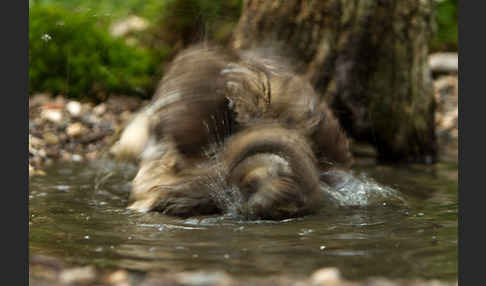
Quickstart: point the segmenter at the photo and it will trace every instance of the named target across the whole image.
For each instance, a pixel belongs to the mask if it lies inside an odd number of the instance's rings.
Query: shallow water
[[[185,219],[172,218],[156,213],[139,214],[126,210],[130,179],[135,175],[135,167],[128,165],[120,166],[108,161],[99,161],[94,163],[58,164],[47,169],[47,175],[30,178],[29,202],[30,253],[56,256],[74,264],[94,264],[100,267],[121,267],[137,270],[225,270],[235,275],[252,276],[283,274],[298,276],[308,275],[320,267],[337,266],[347,279],[362,279],[372,276],[383,276],[391,278],[430,278],[448,280],[457,280],[458,205],[457,165],[391,167],[359,164],[340,190],[333,193],[334,198],[345,204],[359,205],[366,201],[366,206],[352,206],[324,209],[318,214],[300,218],[281,221],[244,221],[228,216],[216,216]]]

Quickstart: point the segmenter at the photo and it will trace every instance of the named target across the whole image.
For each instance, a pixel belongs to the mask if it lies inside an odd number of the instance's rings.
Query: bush
[[[435,0],[435,13],[436,33],[434,38],[431,42],[431,51],[457,51],[458,47],[458,17],[457,8],[458,0]]]
[[[30,5],[29,12],[29,89],[30,93],[41,92],[61,93],[67,96],[76,98],[87,97],[102,100],[106,93],[123,93],[147,96],[152,92],[154,82],[152,76],[155,70],[154,60],[152,54],[143,48],[126,45],[123,39],[116,39],[110,36],[105,25],[99,24],[100,19],[94,15],[83,12],[74,12],[51,4],[49,5]]]

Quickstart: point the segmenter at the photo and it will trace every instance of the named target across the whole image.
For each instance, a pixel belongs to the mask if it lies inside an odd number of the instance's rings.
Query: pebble
[[[123,270],[117,270],[117,271],[110,273],[105,279],[105,280],[108,284],[120,286],[123,285],[130,285],[129,280],[129,274],[127,271]]]
[[[34,174],[34,168],[30,163],[29,166],[29,177]]]
[[[83,160],[83,157],[81,155],[77,154],[73,154],[71,157],[72,161],[77,162],[79,162]]]
[[[230,285],[231,280],[230,276],[223,272],[204,272],[183,272],[175,274],[177,282],[183,285],[191,286],[202,285]]]
[[[102,103],[93,108],[93,113],[99,116],[103,115],[106,111],[107,110],[106,108],[106,104]]]
[[[75,138],[79,137],[83,134],[87,132],[87,128],[81,123],[79,122],[75,122],[67,127],[66,130],[66,134],[70,137]]]
[[[29,145],[31,145],[33,147],[40,147],[45,145],[44,141],[38,138],[33,136],[29,136]]]
[[[43,136],[44,141],[49,145],[57,145],[59,142],[59,140],[57,136],[50,132],[46,133]]]
[[[80,162],[86,160],[94,160],[102,156],[102,152],[107,146],[113,144],[114,140],[113,136],[117,136],[116,130],[120,130],[133,115],[133,111],[137,110],[143,102],[139,99],[127,96],[110,96],[107,101],[96,105],[89,102],[82,102],[75,100],[69,100],[62,96],[54,97],[48,94],[36,94],[29,97],[29,175],[40,174],[43,167],[57,160]]]
[[[57,109],[46,109],[41,112],[41,118],[45,119],[52,122],[57,123],[61,122],[63,118],[62,111]]]
[[[29,97],[29,106],[41,106],[47,103],[51,100],[51,95],[46,93],[36,93],[38,94],[33,94],[33,95]]]
[[[94,282],[96,279],[96,272],[93,266],[87,266],[85,267],[77,267],[69,269],[64,270],[60,273],[59,278],[60,282],[63,283],[67,284],[82,283],[86,284]]]
[[[74,117],[78,117],[81,115],[82,107],[80,102],[76,101],[71,101],[66,105],[66,109],[70,114],[70,115]]]
[[[72,154],[71,154],[67,152],[61,152],[61,154],[60,159],[66,161],[71,161],[72,159]]]
[[[457,73],[458,71],[458,54],[456,53],[436,53],[430,55],[428,61],[429,59],[429,64],[430,70],[433,72],[452,73]]]
[[[342,280],[341,275],[338,269],[333,267],[328,267],[330,268],[323,268],[313,273],[311,277],[312,285],[318,286],[323,285],[321,286],[328,285],[339,285],[338,283]]]

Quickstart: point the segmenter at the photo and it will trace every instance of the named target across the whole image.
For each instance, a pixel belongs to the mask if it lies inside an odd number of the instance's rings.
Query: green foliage
[[[42,92],[61,93],[71,97],[88,97],[102,100],[105,95],[114,92],[147,96],[153,91],[156,81],[161,75],[164,64],[174,53],[191,43],[203,40],[210,40],[225,44],[238,20],[241,12],[242,0],[103,0],[29,0],[29,93]],[[151,25],[147,30],[131,34],[122,39],[111,37],[108,31],[110,24],[131,15],[138,15],[148,20]],[[127,37],[135,41],[136,46],[126,44]]]
[[[99,17],[103,17],[114,20],[126,17],[126,16],[134,14],[139,15],[143,14],[145,10],[155,2],[165,2],[158,0],[82,0],[29,0],[30,6],[35,5],[52,6],[54,5],[61,8],[72,11],[83,12],[95,14]]]
[[[458,17],[457,8],[458,0],[435,0],[436,9],[435,11],[436,29],[436,33],[434,38],[431,42],[431,51],[457,51],[458,47]]]
[[[87,96],[102,99],[103,94],[114,92],[145,95],[149,93],[152,85],[152,75],[154,71],[154,63],[152,55],[146,50],[139,47],[128,46],[122,39],[116,39],[110,36],[102,20],[91,13],[68,10],[55,5],[42,5],[30,3],[29,14],[29,93],[50,91],[55,94],[61,93],[71,97],[82,97]]]

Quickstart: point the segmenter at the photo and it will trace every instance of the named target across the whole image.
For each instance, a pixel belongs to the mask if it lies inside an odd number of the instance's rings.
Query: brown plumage
[[[186,216],[224,212],[228,200],[239,200],[236,212],[250,218],[265,218],[278,219],[310,213],[318,209],[324,200],[319,189],[319,172],[340,167],[349,167],[352,161],[348,140],[326,103],[320,99],[308,81],[293,72],[290,64],[278,57],[264,55],[258,49],[239,52],[203,45],[198,45],[185,50],[176,57],[163,78],[151,104],[138,115],[128,127],[112,150],[117,157],[131,156],[139,161],[140,169],[133,182],[130,208],[141,211],[158,210],[171,215]],[[229,196],[222,200],[228,189],[236,189],[236,197]]]

